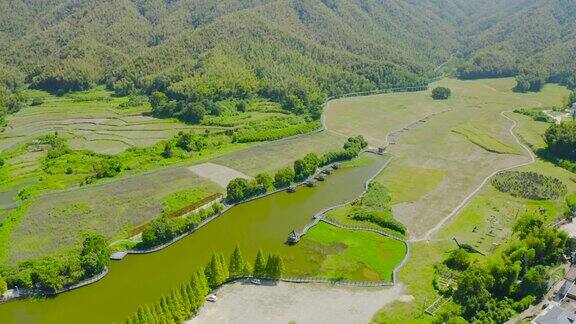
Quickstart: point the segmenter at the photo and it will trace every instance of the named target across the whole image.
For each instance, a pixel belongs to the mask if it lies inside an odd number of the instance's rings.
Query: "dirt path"
[[[186,323],[191,324],[210,323],[214,324],[223,323],[287,323],[293,321],[299,324],[312,323],[368,323],[372,317],[381,307],[402,297],[403,286],[399,285],[389,288],[346,288],[320,284],[298,284],[281,282],[275,285],[264,285],[257,286],[240,282],[225,285],[216,293],[219,299],[216,303],[205,303],[197,315]]]
[[[513,123],[509,130],[509,132],[513,137],[518,144],[529,154],[529,161],[496,170],[484,179],[477,188],[472,191],[469,195],[464,198],[462,202],[445,217],[425,234],[423,237],[417,238],[410,240],[412,242],[425,241],[429,241],[432,235],[443,227],[446,222],[447,222],[461,211],[467,204],[484,186],[493,176],[501,172],[531,164],[536,161],[535,157],[532,151],[518,138],[514,132],[514,130],[517,126],[517,122],[511,118],[506,115],[504,112],[499,113],[505,118],[509,120]]]

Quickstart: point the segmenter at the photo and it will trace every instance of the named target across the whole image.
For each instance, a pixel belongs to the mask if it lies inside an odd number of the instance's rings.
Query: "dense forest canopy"
[[[158,115],[189,115],[192,103],[202,102],[202,109],[210,110],[210,103],[224,98],[258,96],[280,102],[286,110],[318,117],[318,106],[330,95],[354,91],[421,83],[434,74],[435,67],[453,55],[458,59],[458,76],[465,78],[519,76],[519,91],[537,91],[544,81],[553,81],[575,86],[576,54],[576,0],[487,0],[477,1],[455,0],[399,0],[389,1],[367,0],[105,0],[12,0],[0,2],[0,63],[20,73],[28,85],[58,93],[86,89],[101,82],[120,95],[161,92],[172,102],[169,107],[158,107]],[[6,89],[0,88],[0,94],[5,97]]]

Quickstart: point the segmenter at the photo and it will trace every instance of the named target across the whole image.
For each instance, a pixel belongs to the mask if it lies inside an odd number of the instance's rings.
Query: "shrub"
[[[372,182],[369,187],[366,193],[359,199],[359,203],[364,206],[383,210],[389,208],[389,205],[391,198],[389,191],[385,186],[377,182]]]
[[[163,216],[159,218],[154,220],[142,233],[142,241],[145,246],[153,246],[161,244],[169,241],[177,235],[177,231],[176,224],[173,219]]]
[[[43,104],[44,102],[42,98],[34,98],[31,103],[31,106],[38,106]]]
[[[227,195],[226,197],[227,201],[232,203],[237,202],[243,200],[248,196],[250,187],[248,180],[241,178],[236,178],[229,182],[227,186]]]
[[[448,99],[451,95],[451,91],[449,88],[443,87],[437,87],[433,89],[432,94],[432,98],[436,100],[443,100]]]
[[[460,248],[455,250],[454,250],[450,253],[449,257],[445,260],[445,264],[449,267],[456,270],[466,270],[469,266],[471,262],[469,253],[465,250]]]
[[[570,161],[576,161],[576,122],[564,122],[560,124],[552,124],[546,131],[544,135],[545,141],[548,147],[548,151],[556,158],[566,159]]]
[[[3,294],[8,288],[7,283],[4,278],[0,276],[0,294]]]
[[[348,216],[353,219],[359,221],[367,221],[378,225],[385,228],[404,234],[406,233],[406,228],[404,225],[390,217],[388,213],[378,211],[363,207],[354,207]]]
[[[119,159],[113,158],[109,158],[100,161],[100,162],[94,165],[95,178],[99,179],[102,178],[113,177],[117,175],[121,172],[123,168],[122,164]]]
[[[503,192],[509,193],[513,196],[528,199],[539,200],[554,199],[565,194],[568,188],[559,179],[547,176],[534,172],[507,171],[500,173],[493,178],[491,182],[494,187]]]
[[[530,109],[524,108],[518,108],[520,109],[515,109],[514,112],[520,114],[525,115],[530,117],[535,121],[545,122],[552,123],[554,122],[554,119],[545,113],[539,108],[534,108]]]
[[[80,257],[81,266],[84,270],[87,278],[102,272],[109,261],[110,254],[109,243],[107,239],[103,235],[97,234],[90,234],[85,237]]]
[[[289,186],[294,180],[295,176],[295,173],[293,169],[289,167],[286,168],[282,169],[281,169],[275,174],[274,181],[274,186],[277,188],[281,188]]]

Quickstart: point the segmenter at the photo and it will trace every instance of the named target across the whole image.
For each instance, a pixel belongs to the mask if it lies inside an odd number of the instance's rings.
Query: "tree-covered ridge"
[[[551,81],[564,83],[572,87],[576,86],[574,57],[576,57],[576,30],[574,23],[576,19],[576,1],[570,0],[538,1],[534,0],[526,1],[497,1],[499,10],[483,12],[469,25],[464,30],[466,43],[462,49],[467,62],[459,69],[460,76],[467,78],[490,77],[521,75],[522,80],[531,84],[525,89],[539,90],[538,82]]]
[[[34,86],[56,92],[83,90],[97,83],[105,83],[120,94],[138,91],[150,94],[154,91],[166,92],[171,98],[190,100],[257,95],[280,102],[290,110],[309,110],[318,105],[329,95],[388,86],[416,83],[440,61],[445,60],[456,45],[454,41],[439,41],[454,32],[451,26],[440,18],[424,12],[416,13],[416,5],[407,3],[382,3],[375,1],[313,1],[309,0],[264,2],[256,1],[124,1],[56,1],[38,5],[23,3],[5,4],[6,10],[0,17],[1,51],[4,62],[23,71],[28,82]],[[21,19],[33,22],[28,25],[20,24]]]
[[[434,73],[434,67],[457,51],[459,76],[467,78],[521,75],[518,91],[538,90],[544,81],[574,82],[576,40],[573,27],[575,2],[556,0],[544,3],[528,0],[520,3],[500,0],[467,1],[407,0],[397,1],[321,0],[232,0],[228,1],[154,0],[88,1],[55,0],[42,2],[16,0],[0,4],[0,62],[20,70],[32,86],[58,93],[86,89],[98,83],[104,83],[121,95],[139,92],[150,95],[155,91],[164,92],[170,99],[182,102],[256,96],[279,102],[287,110],[317,118],[320,104],[329,96],[349,92],[419,83]],[[179,115],[183,110],[181,103],[173,115]]]

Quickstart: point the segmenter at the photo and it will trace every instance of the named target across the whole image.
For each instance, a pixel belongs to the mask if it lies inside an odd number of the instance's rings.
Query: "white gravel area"
[[[230,181],[236,178],[244,178],[248,180],[253,178],[243,173],[231,168],[217,164],[207,162],[189,167],[189,170],[195,173],[201,177],[207,178],[212,181],[224,188],[226,188]]]
[[[576,235],[576,223],[574,218],[570,223],[567,223],[560,226],[560,228],[566,231],[570,237],[575,237]]]
[[[221,287],[216,293],[218,301],[214,303],[206,302],[197,316],[186,322],[190,324],[219,323],[303,323],[369,323],[373,315],[385,305],[401,297],[404,289],[402,285],[385,288],[354,288],[328,285],[324,284],[299,284],[282,282],[275,284],[263,284],[258,286],[243,282],[238,282]]]

